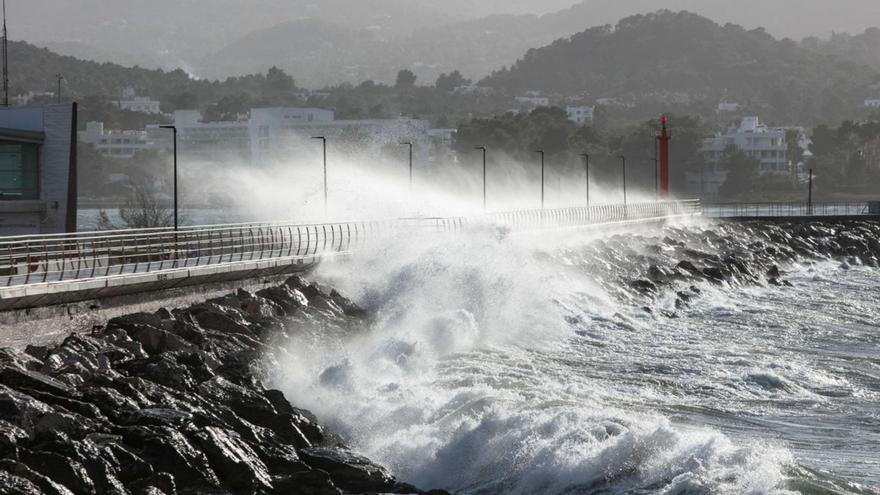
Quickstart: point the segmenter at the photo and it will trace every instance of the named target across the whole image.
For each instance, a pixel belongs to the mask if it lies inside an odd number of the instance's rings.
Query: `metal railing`
[[[124,276],[206,266],[262,261],[299,260],[310,262],[320,258],[349,252],[367,242],[378,242],[391,235],[459,232],[473,225],[491,223],[525,229],[554,228],[622,221],[700,214],[700,203],[694,200],[520,211],[497,213],[476,217],[426,218],[385,221],[317,224],[263,223],[185,227],[177,231],[165,229],[146,229],[0,238],[0,287]]]
[[[767,203],[728,203],[708,204],[703,206],[703,215],[712,218],[787,217],[833,216],[859,216],[880,213],[876,211],[871,202],[815,202],[811,204],[804,202],[769,202]]]

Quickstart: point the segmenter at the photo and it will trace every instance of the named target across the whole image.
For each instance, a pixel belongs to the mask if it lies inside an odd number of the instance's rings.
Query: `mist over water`
[[[746,246],[749,235],[733,228],[703,223],[623,234],[514,235],[491,226],[450,238],[398,240],[356,255],[348,262],[321,266],[316,275],[369,309],[376,319],[353,338],[325,334],[320,327],[304,330],[274,374],[276,385],[344,434],[355,449],[390,467],[399,477],[423,487],[438,487],[464,493],[880,493],[880,434],[875,407],[880,383],[875,350],[876,291],[868,290],[877,274],[867,267],[845,272],[832,263],[786,267],[793,289],[698,285],[699,295],[689,307],[676,308],[674,291],[645,299],[624,282],[641,275],[651,260],[675,258],[675,243],[709,252],[719,249],[714,232]]]

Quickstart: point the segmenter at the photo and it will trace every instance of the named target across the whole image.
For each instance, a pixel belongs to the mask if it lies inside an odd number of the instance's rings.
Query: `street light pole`
[[[326,220],[328,213],[328,196],[327,173],[327,142],[326,137],[322,136],[317,136],[312,139],[318,139],[322,141],[323,149],[323,179],[324,201],[324,216]]]
[[[178,202],[178,164],[177,141],[177,127],[173,125],[161,125],[160,128],[172,130],[173,136],[173,186],[174,230],[178,231],[179,227]]]
[[[617,158],[620,158],[622,163],[622,177],[623,193],[624,205],[628,204],[627,203],[626,177],[626,157],[622,155]]]
[[[487,189],[486,156],[487,151],[485,146],[474,147],[477,150],[482,150],[483,181],[483,209],[486,213],[487,205]]]
[[[62,98],[62,80],[64,80],[63,74],[59,73],[55,76],[57,80],[57,103],[61,104]]]
[[[585,153],[580,155],[580,156],[584,157],[585,161],[585,180],[586,202],[586,206],[589,207],[590,203],[590,177],[589,173],[590,163],[590,154]]]
[[[408,145],[409,149],[409,185],[410,193],[412,193],[413,187],[413,146],[412,142],[401,142],[400,145]]]
[[[812,200],[813,180],[813,171],[811,167],[809,170],[809,179],[808,202],[808,215],[812,215],[812,210],[813,210],[812,206],[813,202]]]
[[[543,210],[545,206],[545,153],[543,149],[534,151],[541,155],[541,209]]]

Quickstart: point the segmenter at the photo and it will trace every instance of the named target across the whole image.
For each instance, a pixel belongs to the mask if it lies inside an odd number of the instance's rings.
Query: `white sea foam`
[[[309,408],[349,438],[357,449],[392,468],[401,478],[425,487],[440,487],[467,493],[568,493],[643,490],[671,493],[769,493],[781,490],[784,466],[792,460],[785,449],[744,439],[735,442],[716,430],[674,424],[663,415],[644,407],[631,408],[628,404],[661,402],[668,392],[637,382],[627,367],[621,367],[616,381],[598,373],[624,353],[640,351],[625,341],[655,334],[651,321],[625,311],[574,257],[558,261],[555,239],[488,235],[485,231],[440,242],[403,240],[339,265],[323,266],[319,276],[373,311],[378,318],[368,331],[344,341],[320,339],[320,329],[301,333],[274,379],[297,404]],[[785,380],[754,374],[750,383],[762,389]],[[737,312],[736,305],[716,299],[725,312]]]

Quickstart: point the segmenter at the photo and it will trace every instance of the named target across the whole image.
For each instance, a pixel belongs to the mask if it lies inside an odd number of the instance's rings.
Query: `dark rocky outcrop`
[[[793,286],[791,282],[784,279],[785,273],[781,266],[794,262],[811,263],[823,260],[838,260],[842,270],[861,265],[875,267],[880,266],[880,221],[854,220],[845,221],[781,222],[750,222],[734,224],[721,223],[702,231],[685,228],[669,228],[675,232],[660,239],[645,238],[650,244],[637,246],[633,237],[614,236],[606,240],[597,241],[594,249],[607,261],[610,252],[615,266],[630,275],[626,280],[631,296],[658,299],[666,288],[675,294],[675,306],[679,309],[687,307],[698,293],[692,283],[700,281],[715,285],[762,285],[784,288]],[[636,270],[624,268],[635,266]]]
[[[281,392],[263,387],[261,363],[273,360],[274,344],[297,330],[296,321],[321,319],[342,331],[354,331],[365,312],[337,292],[294,277],[282,285],[254,293],[245,290],[184,309],[135,314],[116,318],[91,335],[72,335],[56,346],[29,347],[24,352],[0,348],[0,494],[221,494],[281,494],[424,493],[410,485],[398,482],[388,471],[343,446],[339,438],[319,425],[313,413],[292,406]]]

